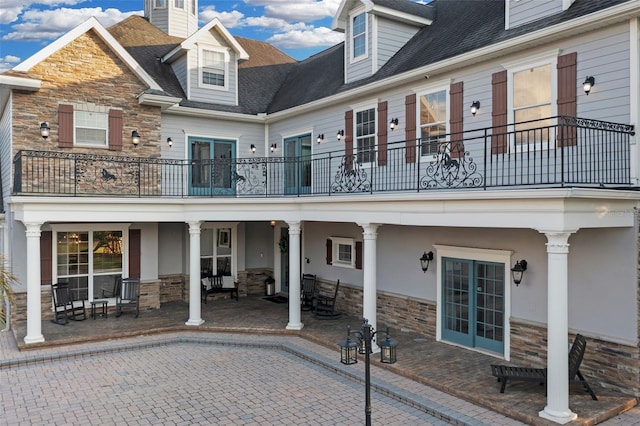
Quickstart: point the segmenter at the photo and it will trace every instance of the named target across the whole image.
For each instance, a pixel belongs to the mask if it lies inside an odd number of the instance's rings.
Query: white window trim
[[[332,266],[340,267],[344,268],[355,269],[355,260],[356,256],[355,247],[356,247],[354,238],[336,237],[330,237],[332,245]],[[351,252],[352,254],[350,263],[344,262],[339,260],[338,255],[338,245],[347,245],[351,246]]]
[[[450,81],[436,85],[432,85],[426,86],[416,92],[416,138],[421,141],[422,134],[421,131],[421,108],[420,99],[423,95],[445,90],[446,113],[445,122],[446,127],[445,131],[448,136],[450,133]],[[421,144],[416,140],[417,154],[420,162],[431,162],[438,159],[436,155],[431,155],[421,156]]]
[[[158,0],[153,0],[153,5],[154,9],[166,9],[167,5],[167,2],[171,0],[164,0],[164,6],[158,6]]]
[[[349,63],[356,63],[368,59],[369,55],[369,17],[364,8],[359,8],[354,10],[349,13],[349,46],[350,44],[349,53]],[[364,54],[357,57],[354,56],[354,40],[353,23],[353,19],[360,14],[364,14],[365,29],[363,36],[365,40],[365,50]]]
[[[443,300],[442,287],[442,257],[501,263],[505,265],[504,314],[504,351],[503,356],[506,361],[510,361],[510,329],[511,307],[511,257],[513,253],[511,250],[504,250],[486,249],[440,245],[433,245],[436,251],[436,341],[442,341],[442,304]],[[469,348],[465,346],[465,348],[494,356],[498,356],[495,353],[476,348]],[[449,344],[455,345],[457,344],[447,341],[443,341]]]
[[[353,127],[352,131],[353,139],[353,157],[355,161],[357,161],[358,153],[358,146],[357,142],[358,138],[357,133],[357,113],[366,110],[373,109],[375,118],[374,141],[374,150],[378,149],[378,124],[379,118],[378,114],[377,101],[359,104],[352,107],[353,113]],[[372,162],[360,163],[360,167],[371,167],[377,164],[378,155],[377,151],[374,154],[374,158]]]
[[[89,104],[82,105],[80,104],[75,104],[73,111],[73,142],[74,146],[96,148],[108,148],[110,135],[109,134],[109,112],[108,108]],[[100,145],[95,144],[83,143],[78,142],[76,134],[76,130],[79,128],[78,123],[77,114],[81,112],[87,112],[91,113],[104,114],[106,119],[105,134],[105,143]],[[82,128],[103,130],[99,128],[83,127]]]
[[[225,48],[217,46],[203,45],[198,45],[198,84],[200,88],[215,90],[227,91],[229,87],[229,67],[230,59],[229,50]],[[203,50],[212,51],[224,54],[225,67],[224,72],[224,86],[219,86],[207,84],[203,83],[202,73],[203,71]]]

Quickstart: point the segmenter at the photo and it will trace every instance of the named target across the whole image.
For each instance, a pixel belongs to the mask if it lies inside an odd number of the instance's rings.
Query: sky
[[[301,60],[344,40],[342,33],[331,30],[331,22],[342,0],[199,0],[199,23],[200,27],[217,16],[232,35],[245,37],[268,42],[296,59]],[[90,17],[94,16],[107,28],[133,14],[143,15],[144,0],[0,0],[0,72],[12,68]]]

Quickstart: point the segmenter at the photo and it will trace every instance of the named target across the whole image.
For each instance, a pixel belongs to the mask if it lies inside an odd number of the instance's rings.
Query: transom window
[[[108,114],[105,112],[95,112],[76,110],[74,112],[75,134],[75,143],[78,145],[83,145],[98,146],[102,147],[107,146],[108,136]]]
[[[225,52],[207,49],[201,49],[201,84],[207,86],[226,87],[227,62]]]
[[[534,142],[549,142],[549,127],[552,123],[549,119],[552,115],[552,67],[550,63],[513,73],[513,116],[516,134],[515,140],[516,144],[526,144]]]
[[[366,54],[366,14],[363,12],[353,17],[352,22],[352,58],[358,58]]]
[[[360,163],[370,163],[375,162],[376,155],[375,150],[376,136],[376,119],[375,108],[372,108],[356,112],[356,138],[357,160]]]
[[[446,90],[440,90],[420,96],[420,119],[421,143],[420,150],[421,156],[431,155],[440,153],[445,148],[446,136],[446,116],[447,112],[446,101]]]
[[[337,266],[348,267],[352,268],[355,267],[355,259],[354,240],[350,238],[331,237],[332,245],[332,265]]]

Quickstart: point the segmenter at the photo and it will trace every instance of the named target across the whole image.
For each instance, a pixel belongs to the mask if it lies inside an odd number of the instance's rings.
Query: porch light
[[[167,139],[167,143],[170,148],[172,147],[173,143],[172,138],[168,137]]]
[[[434,255],[432,251],[428,252],[427,254],[426,250],[421,257],[422,258],[419,258],[421,264],[421,268],[424,273],[426,273],[428,269],[430,261],[432,261],[434,257]]]
[[[471,105],[470,110],[473,116],[475,116],[477,112],[480,108],[480,102],[476,100],[477,101],[473,101]]]
[[[324,134],[319,134],[317,138],[317,143],[319,144],[323,142],[324,142]]]
[[[273,143],[275,144],[271,144],[270,149],[271,152],[274,152],[277,148],[277,144]]]
[[[389,329],[387,326],[386,333],[386,338],[378,344],[381,350],[381,362],[391,364],[397,361],[396,357],[396,353],[397,341],[390,338],[389,333]]]
[[[50,131],[50,127],[49,127],[47,122],[42,122],[40,126],[40,131],[42,138],[46,140],[48,138]]]
[[[140,136],[137,130],[133,130],[131,136],[131,140],[134,147],[138,146],[138,145],[140,142]]]
[[[595,78],[592,76],[588,76],[583,83],[583,88],[587,96],[588,96],[592,88],[595,84]]]
[[[254,153],[256,152],[256,146],[253,144],[251,144],[250,147],[251,152]]]
[[[272,220],[271,219],[270,224],[272,228],[275,227],[276,223],[276,221],[274,220]]]
[[[341,363],[348,365],[357,363],[357,356],[359,344],[355,341],[351,340],[351,336],[350,325],[347,325],[347,337],[343,340],[338,343],[341,349]]]
[[[392,118],[390,122],[390,129],[393,131],[398,124],[399,121],[398,118]]]
[[[517,261],[513,268],[511,268],[512,276],[513,280],[517,287],[521,282],[523,277],[524,272],[527,270],[527,261],[523,259],[524,260]]]
[[[342,129],[340,130],[338,130],[337,135],[337,140],[340,141],[344,135],[344,130]]]

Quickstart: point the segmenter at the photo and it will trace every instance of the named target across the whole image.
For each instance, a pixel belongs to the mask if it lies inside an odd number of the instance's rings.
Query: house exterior
[[[241,295],[262,293],[266,277],[274,276],[277,290],[290,296],[288,329],[301,329],[300,274],[314,272],[327,287],[340,280],[339,310],[365,316],[373,326],[386,324],[508,360],[549,368],[548,402],[539,416],[564,424],[577,416],[568,408],[567,342],[578,331],[593,342],[583,364],[590,381],[620,392],[640,396],[638,194],[640,156],[635,128],[640,118],[640,2],[625,0],[564,0],[434,1],[426,5],[400,0],[342,0],[332,26],[345,34],[345,41],[299,63],[266,43],[234,36],[216,19],[197,29],[197,1],[145,0],[145,17],[131,17],[107,29],[92,18],[0,77],[0,159],[3,207],[1,248],[20,284],[13,321],[27,321],[26,343],[44,342],[40,322],[51,317],[51,283],[68,281],[76,297],[94,301],[120,275],[142,279],[142,308],[152,309],[169,300],[189,302],[189,325],[202,325],[200,306],[201,276],[222,273],[227,286],[238,281]],[[511,269],[526,264],[522,280],[515,284]],[[417,260],[434,255],[426,271]]]

